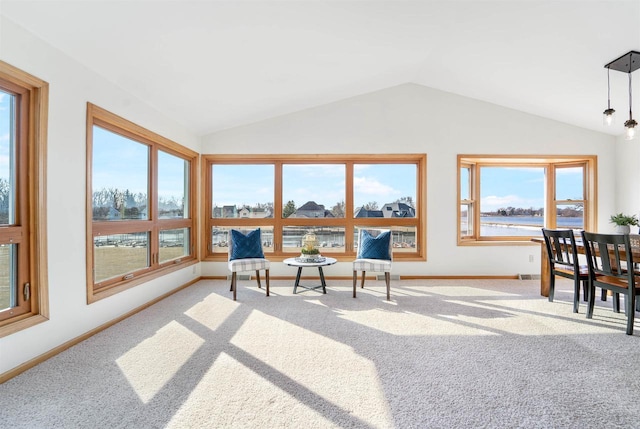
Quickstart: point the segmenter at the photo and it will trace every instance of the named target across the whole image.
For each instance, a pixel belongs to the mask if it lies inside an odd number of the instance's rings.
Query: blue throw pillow
[[[264,255],[261,242],[261,232],[259,227],[258,229],[251,231],[246,235],[239,231],[234,229],[231,230],[232,252],[230,256],[230,260],[250,258],[264,258]]]
[[[363,230],[361,236],[361,242],[359,246],[359,252],[358,259],[375,259],[390,260],[391,258],[389,248],[391,237],[391,232],[387,231],[380,234],[376,237],[374,237],[365,230]]]

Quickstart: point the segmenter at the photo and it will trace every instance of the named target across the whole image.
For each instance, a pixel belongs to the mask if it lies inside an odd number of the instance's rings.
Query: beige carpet
[[[122,322],[0,386],[0,428],[493,428],[640,428],[640,325],[633,337],[625,336],[625,316],[611,312],[611,301],[597,304],[594,320],[586,321],[584,303],[578,315],[571,312],[571,283],[559,280],[556,302],[550,303],[539,295],[539,281],[395,281],[392,287],[392,302],[385,301],[383,282],[373,282],[353,300],[349,282],[330,281],[327,295],[310,290],[293,296],[291,281],[274,281],[269,299],[251,282],[239,281],[238,301],[233,303],[226,281],[203,281]]]

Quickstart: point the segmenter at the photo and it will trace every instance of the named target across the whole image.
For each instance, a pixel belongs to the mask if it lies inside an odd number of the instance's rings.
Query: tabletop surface
[[[290,266],[303,267],[315,267],[331,265],[335,264],[337,261],[337,259],[329,257],[324,257],[325,259],[324,261],[314,262],[300,262],[295,259],[297,258],[288,258],[282,261],[286,264]]]

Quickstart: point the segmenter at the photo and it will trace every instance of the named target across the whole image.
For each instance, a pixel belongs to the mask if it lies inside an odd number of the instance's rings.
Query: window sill
[[[15,321],[3,326],[0,326],[0,338],[13,334],[20,331],[31,327],[44,322],[48,321],[49,319],[41,314],[31,315],[20,320]]]

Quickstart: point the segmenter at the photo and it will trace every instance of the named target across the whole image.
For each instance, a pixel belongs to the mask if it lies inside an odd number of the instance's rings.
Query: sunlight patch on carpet
[[[184,313],[185,314],[213,331],[219,328],[220,326],[241,304],[235,300],[235,302],[216,294],[211,294],[203,300],[197,303]]]
[[[116,360],[117,365],[143,403],[148,403],[173,377],[203,343],[203,339],[181,325],[177,322],[172,321],[157,331],[154,336],[143,341]]]
[[[327,308],[328,306],[325,304],[321,302],[316,299],[305,299],[304,302],[310,304],[316,305]]]
[[[335,409],[345,413],[355,419],[374,426],[390,427],[392,422],[389,409],[376,366],[368,359],[355,352],[353,348],[332,338],[331,332],[324,333],[324,328],[335,323],[324,318],[336,319],[338,315],[334,313],[327,313],[324,309],[314,306],[309,308],[301,308],[296,318],[305,322],[295,324],[288,322],[285,317],[275,317],[259,311],[253,311],[233,337],[231,343],[282,375],[282,383],[294,383],[318,401],[334,404]],[[343,384],[348,381],[350,387],[346,391]]]
[[[495,335],[495,332],[487,330],[480,324],[459,323],[461,314],[468,311],[464,307],[450,303],[444,306],[441,300],[438,306],[434,306],[433,311],[429,316],[409,311],[403,311],[400,307],[393,317],[389,317],[386,310],[376,309],[364,311],[342,311],[341,318],[363,325],[369,329],[373,329],[398,336],[436,336],[469,335],[473,336],[484,335]]]
[[[467,297],[481,296],[482,297],[490,296],[495,297],[519,297],[520,295],[516,293],[511,293],[504,291],[499,291],[470,287],[464,287],[460,286],[456,287],[446,286],[430,286],[428,289],[432,294],[436,294],[441,296],[458,297],[462,296]]]
[[[241,357],[237,359],[225,353],[221,353],[167,425],[168,428],[203,427],[229,427],[300,428],[310,427],[337,428],[343,427],[340,422],[348,422],[363,423],[360,419],[352,417],[352,413],[358,411],[340,404],[341,397],[359,396],[359,392],[341,390],[341,395],[323,396],[300,387],[292,386],[290,378],[277,376],[269,366],[256,368],[248,366]],[[392,421],[386,415],[384,420],[378,420],[380,413],[375,413],[367,422],[366,427],[392,427]],[[315,368],[305,368],[303,373],[312,373]],[[327,383],[336,384],[334,380],[326,380]]]
[[[489,301],[485,303],[488,309],[505,311],[513,314],[513,319],[503,324],[488,322],[488,326],[494,327],[507,333],[530,336],[545,335],[557,335],[561,336],[587,334],[591,335],[618,332],[625,329],[626,323],[626,317],[623,312],[615,313],[609,308],[599,308],[601,304],[598,300],[593,319],[586,319],[586,305],[581,302],[578,313],[572,313],[572,301],[556,301],[552,303],[548,302],[546,298],[534,302],[528,300]],[[482,306],[482,300],[477,303]],[[564,310],[559,314],[558,309]],[[606,319],[607,324],[602,323]]]

